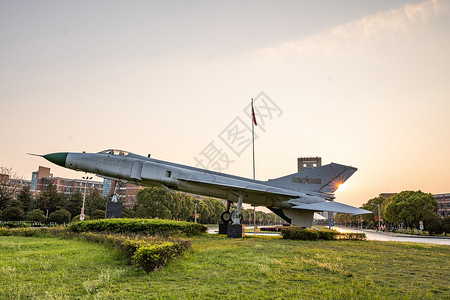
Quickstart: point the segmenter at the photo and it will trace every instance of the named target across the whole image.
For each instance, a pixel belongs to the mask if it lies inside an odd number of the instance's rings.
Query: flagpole
[[[255,180],[255,153],[254,134],[254,124],[256,119],[255,117],[253,105],[253,99],[252,97],[251,102],[252,116],[251,120],[252,126],[252,138],[253,156],[253,180]],[[256,205],[254,205],[254,214],[253,218],[254,224],[254,236],[256,232]]]
[[[255,117],[253,107],[253,97],[251,102],[252,108],[252,137],[253,155],[253,178],[255,181],[255,151],[254,134],[254,119]]]

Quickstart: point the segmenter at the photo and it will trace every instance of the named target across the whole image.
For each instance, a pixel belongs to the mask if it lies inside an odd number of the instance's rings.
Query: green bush
[[[61,209],[54,212],[49,215],[49,221],[52,222],[59,224],[69,223],[71,219],[71,215],[70,212],[64,209]]]
[[[315,230],[304,228],[286,228],[281,231],[282,235],[284,239],[303,240],[366,240],[366,235],[363,233],[340,233],[336,231],[332,230]]]
[[[180,233],[188,236],[197,235],[206,232],[207,227],[199,224],[186,222],[154,219],[104,219],[100,220],[92,220],[74,223],[69,226],[69,230],[76,232],[89,232],[87,231],[98,232],[125,233],[145,233],[149,235],[156,235],[169,236]]]
[[[357,240],[362,241],[366,240],[367,237],[366,237],[365,233],[338,233],[334,238],[334,239],[339,240]]]
[[[45,215],[43,211],[39,209],[35,209],[31,211],[29,211],[26,215],[26,220],[34,222],[43,223],[44,223],[46,219]]]
[[[148,236],[137,235],[133,236],[126,236],[115,234],[95,233],[89,232],[87,233],[81,233],[84,239],[92,242],[107,243],[111,244],[120,249],[121,251],[129,261],[139,267],[141,267],[148,272],[150,272],[161,268],[170,260],[181,255],[185,251],[191,247],[191,240],[179,238],[177,239],[170,238],[164,239]]]
[[[1,219],[5,221],[21,221],[25,219],[25,215],[23,209],[17,206],[12,206],[4,209],[1,215]]]
[[[337,231],[331,230],[320,230],[318,231],[319,235],[319,239],[324,240],[333,240],[339,233]]]
[[[73,235],[73,233],[67,231],[65,227],[57,227],[35,228],[24,227],[20,228],[13,228],[9,229],[0,227],[0,236],[32,236],[36,237],[53,236],[66,236]]]
[[[319,239],[319,235],[318,231],[304,228],[285,228],[287,229],[282,229],[281,231],[283,238],[287,239],[300,240],[317,240]]]
[[[75,216],[71,219],[71,223],[77,222],[81,222],[80,218],[80,214],[79,214]],[[90,216],[86,215],[85,214],[84,221],[90,220]]]

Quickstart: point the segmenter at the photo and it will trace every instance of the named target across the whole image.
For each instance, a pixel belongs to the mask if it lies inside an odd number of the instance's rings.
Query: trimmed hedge
[[[304,228],[288,228],[280,230],[284,239],[301,240],[366,240],[366,235],[363,233],[340,233],[336,231],[332,230],[315,230]]]
[[[198,235],[206,232],[207,228],[205,226],[195,223],[168,220],[152,219],[102,219],[100,220],[91,220],[73,223],[69,226],[69,230],[75,232],[101,232],[124,233],[145,233],[149,235],[156,235],[169,236],[181,233],[187,236]]]
[[[363,241],[367,239],[366,234],[364,233],[340,233],[334,238],[337,240],[356,240]]]
[[[27,227],[17,228],[10,228],[12,229],[4,228],[0,227],[0,236],[23,236],[27,237],[31,236],[34,237],[57,236],[65,236],[69,235],[69,233],[66,229],[66,227],[58,227],[36,228],[31,228]]]

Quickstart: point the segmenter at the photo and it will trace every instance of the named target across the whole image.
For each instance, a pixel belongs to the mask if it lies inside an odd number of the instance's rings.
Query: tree
[[[101,210],[105,211],[106,207],[106,202],[109,202],[108,201],[107,197],[102,196],[102,194],[96,189],[92,189],[86,197],[85,204],[85,214],[92,216],[95,210]]]
[[[435,234],[439,234],[443,233],[442,224],[441,226],[441,221],[437,215],[433,215],[423,221],[424,223],[424,230],[428,231],[430,235]]]
[[[11,199],[13,199],[16,191],[20,186],[20,182],[21,181],[12,179],[13,177],[17,177],[17,176],[14,172],[13,174],[12,168],[8,168],[3,166],[0,166],[0,210],[6,208],[7,204],[7,202]]]
[[[223,202],[217,199],[211,198],[210,199],[209,197],[212,208],[212,213],[211,224],[215,224],[221,221],[221,215],[226,209],[226,208]],[[246,210],[242,209],[243,212]]]
[[[24,211],[24,212],[28,212],[32,210],[33,208],[34,202],[34,198],[32,194],[29,186],[23,186],[22,188],[17,195],[17,200],[18,200],[22,202],[22,206],[21,206]]]
[[[194,197],[188,194],[178,192],[176,195],[180,200],[180,204],[181,206],[178,215],[176,219],[178,220],[185,221],[192,220],[192,218],[194,211]]]
[[[403,223],[412,228],[419,228],[419,221],[427,219],[432,219],[437,213],[438,207],[438,203],[432,194],[424,193],[420,191],[403,191],[402,193],[396,194],[390,198],[386,206],[385,213],[385,218],[390,222],[397,224]]]
[[[25,219],[25,215],[23,210],[21,207],[17,206],[11,206],[6,208],[5,208],[2,213],[2,220],[7,221],[21,221]]]
[[[378,216],[380,216],[382,220],[386,217],[384,217],[385,211],[385,207],[387,204],[388,199],[384,197],[381,196],[370,199],[366,204],[362,204],[362,208],[366,210],[372,211],[372,214],[368,214],[364,216],[364,220],[369,224],[366,225],[373,226],[378,226],[377,221]],[[378,208],[380,208],[380,212],[378,212]]]
[[[195,199],[194,201],[197,202],[197,214],[199,214],[199,217],[198,222],[204,224],[210,223],[209,222],[209,220],[212,214],[213,214],[211,206],[209,205],[209,201],[205,199],[201,200]]]
[[[35,209],[30,211],[26,214],[26,220],[29,221],[43,223],[45,222],[45,215],[43,211],[39,209]]]
[[[145,218],[176,219],[181,210],[180,208],[181,204],[181,199],[178,197],[174,197],[173,194],[165,189],[158,187],[152,187],[140,190],[138,193],[135,207],[136,217]]]
[[[46,187],[44,191],[40,194],[37,200],[37,208],[40,209],[46,213],[48,209],[48,214],[50,214],[64,207],[65,197],[63,194],[58,193],[55,185],[50,182]]]
[[[49,221],[52,222],[59,224],[69,223],[71,219],[70,211],[69,213],[66,209],[59,209],[49,215]]]
[[[445,232],[446,235],[450,233],[450,217],[445,217],[447,218],[442,219],[441,224],[443,232]]]
[[[66,202],[65,209],[69,211],[73,217],[74,215],[80,214],[83,202],[83,194],[79,191],[77,189],[77,191],[69,196]]]

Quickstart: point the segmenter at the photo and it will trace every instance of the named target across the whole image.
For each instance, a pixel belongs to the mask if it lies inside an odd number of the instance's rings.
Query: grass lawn
[[[249,237],[242,239],[231,239],[217,235],[206,235],[193,238],[193,249],[183,257],[169,263],[164,269],[148,274],[129,265],[111,248],[79,241],[54,238],[0,237],[0,299],[41,298],[50,299],[135,299],[305,299],[315,298],[336,299],[450,299],[450,246],[390,242],[320,241],[315,242],[284,240],[277,237]]]

